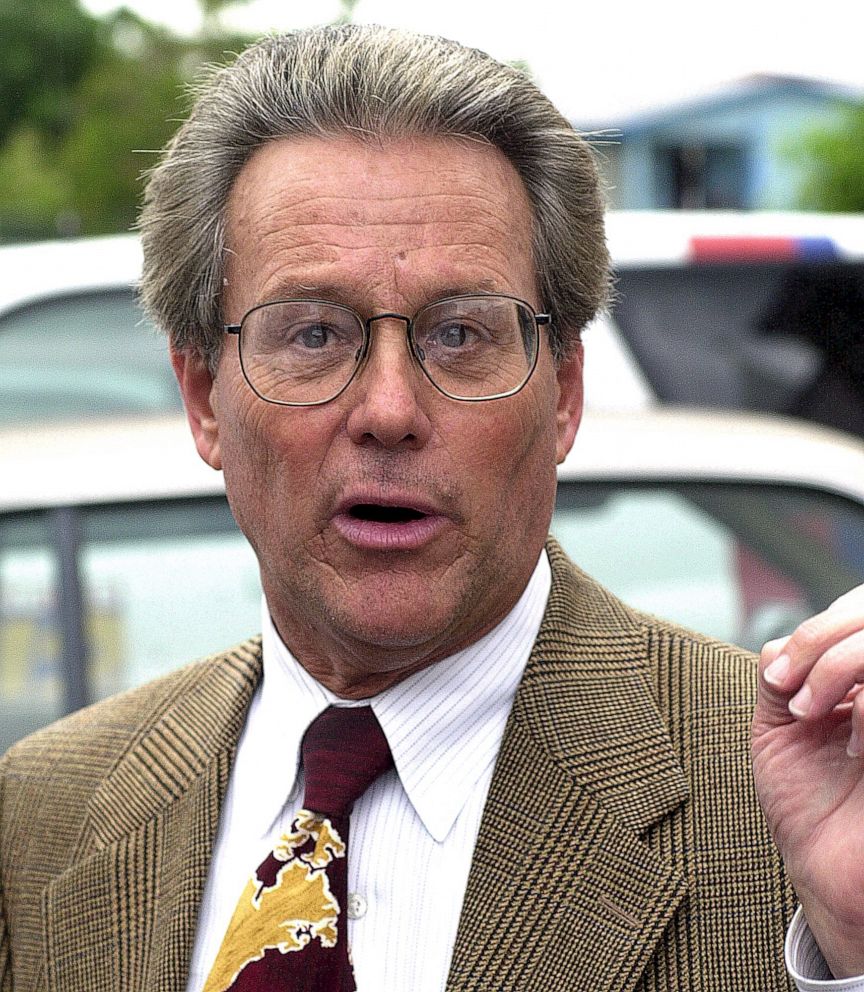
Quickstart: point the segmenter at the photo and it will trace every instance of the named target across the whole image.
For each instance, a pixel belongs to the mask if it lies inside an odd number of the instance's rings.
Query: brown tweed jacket
[[[517,990],[770,992],[787,988],[781,942],[794,902],[754,797],[748,758],[749,722],[755,688],[753,657],[630,610],[572,566],[556,545],[550,544],[554,590],[509,720],[477,842],[447,988],[451,990]],[[156,992],[182,992],[195,931],[196,915],[236,742],[261,671],[260,643],[254,640],[141,688],[81,712],[20,743],[3,759],[0,840],[2,869],[1,992]]]

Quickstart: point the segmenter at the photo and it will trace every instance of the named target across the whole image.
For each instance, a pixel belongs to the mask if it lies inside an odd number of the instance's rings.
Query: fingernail
[[[763,676],[766,682],[770,685],[776,687],[781,687],[790,669],[790,660],[787,654],[781,653],[764,671]]]
[[[864,751],[864,746],[862,746],[862,739],[857,729],[853,727],[847,747],[847,753],[849,757],[854,758],[860,757]]]
[[[805,684],[799,691],[790,701],[788,705],[788,709],[793,716],[805,718],[811,707],[812,701],[812,692],[809,686]]]

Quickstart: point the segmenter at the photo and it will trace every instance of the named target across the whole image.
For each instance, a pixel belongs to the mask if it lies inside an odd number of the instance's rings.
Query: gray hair
[[[297,135],[330,137],[348,134],[364,141],[415,135],[463,136],[496,145],[515,167],[526,189],[535,215],[534,254],[542,305],[552,314],[552,353],[560,359],[608,297],[609,271],[603,224],[603,196],[592,149],[525,74],[482,53],[448,40],[374,26],[351,25],[303,30],[265,38],[249,47],[230,66],[213,68],[197,89],[197,99],[191,114],[167,146],[159,164],[150,172],[140,219],[144,254],[141,300],[150,317],[168,333],[175,349],[194,348],[215,368],[223,340],[221,302],[223,280],[227,202],[235,179],[255,149],[270,140]]]

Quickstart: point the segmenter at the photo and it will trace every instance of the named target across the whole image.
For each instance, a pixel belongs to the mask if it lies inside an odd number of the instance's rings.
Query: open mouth
[[[380,523],[397,524],[405,524],[422,519],[427,515],[417,510],[409,507],[361,503],[353,505],[349,512],[350,516],[358,520]]]
[[[400,496],[394,495],[391,502],[385,497],[379,502],[374,494],[358,493],[352,501],[349,496],[336,510],[332,518],[333,528],[354,548],[370,552],[415,552],[429,545],[447,533],[449,522],[447,515],[439,512],[433,503],[426,504],[420,497],[416,500],[406,493],[400,497],[407,502],[399,503]]]

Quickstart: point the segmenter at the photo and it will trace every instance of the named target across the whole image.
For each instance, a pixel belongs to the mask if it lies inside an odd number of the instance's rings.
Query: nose
[[[426,443],[431,432],[431,423],[421,400],[427,395],[425,378],[412,359],[403,322],[387,318],[372,325],[368,356],[363,367],[345,395],[352,404],[347,423],[349,437],[357,444],[376,445],[386,448],[420,448]]]

